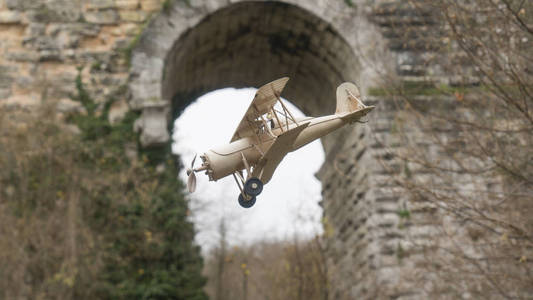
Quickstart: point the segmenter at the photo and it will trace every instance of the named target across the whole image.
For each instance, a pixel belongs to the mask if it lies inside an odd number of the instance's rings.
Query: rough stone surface
[[[103,25],[108,24],[114,24],[118,22],[119,18],[119,16],[116,11],[109,9],[107,10],[95,11],[85,12],[84,16],[87,22],[95,24],[99,24]]]
[[[124,114],[124,102],[132,109],[143,111],[135,126],[141,133],[141,143],[148,147],[169,142],[168,123],[198,96],[213,90],[228,87],[256,87],[282,76],[292,77],[283,95],[309,115],[324,115],[334,111],[336,86],[344,81],[355,81],[364,91],[375,84],[375,75],[361,57],[373,59],[381,71],[412,81],[428,76],[444,82],[450,81],[437,65],[428,67],[425,61],[431,57],[431,49],[424,49],[415,41],[407,45],[401,42],[392,25],[403,22],[414,27],[431,24],[430,16],[414,16],[404,9],[393,9],[404,0],[359,1],[325,0],[242,1],[212,0],[183,1],[139,0],[0,0],[0,105],[36,105],[46,96],[60,99],[58,110],[67,111],[78,108],[67,99],[76,92],[74,82],[80,66],[83,81],[92,97],[99,102],[114,96],[120,104],[109,114],[114,118]],[[323,207],[327,230],[329,268],[333,277],[331,299],[371,299],[382,298],[425,299],[423,290],[404,274],[417,271],[417,254],[409,252],[413,243],[407,236],[421,242],[433,238],[436,229],[423,221],[436,217],[437,211],[426,204],[411,204],[401,190],[389,179],[404,168],[388,151],[401,151],[401,141],[392,131],[397,113],[387,97],[368,97],[367,103],[377,105],[367,125],[346,128],[323,139],[326,162],[318,174],[323,186]],[[396,212],[410,204],[413,215],[408,225]],[[388,160],[392,168],[384,168],[379,159]],[[428,275],[424,282],[429,285],[435,277]]]
[[[169,142],[170,136],[167,129],[168,125],[168,117],[169,113],[167,103],[155,102],[150,104],[146,103],[143,108],[141,117],[137,119],[134,125],[135,132],[141,132],[140,142],[143,147],[150,147],[164,145]]]
[[[16,11],[4,11],[0,12],[0,24],[15,24],[20,22],[21,20],[20,14]]]

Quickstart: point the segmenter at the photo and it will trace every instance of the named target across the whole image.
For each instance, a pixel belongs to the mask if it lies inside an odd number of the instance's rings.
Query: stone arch
[[[361,66],[354,52],[356,40],[354,15],[337,13],[348,8],[335,2],[319,4],[296,0],[282,1],[236,1],[232,4],[221,1],[201,1],[191,8],[185,1],[177,1],[154,18],[144,31],[137,46],[133,51],[130,75],[131,108],[144,111],[137,125],[142,130],[141,143],[146,146],[165,143],[169,140],[167,121],[176,117],[182,109],[199,96],[210,91],[227,87],[257,87],[281,76],[290,76],[291,80],[283,95],[307,114],[317,115],[328,114],[334,110],[336,86],[345,81],[358,82]]]
[[[362,12],[347,6],[345,1],[331,0],[316,1],[300,0],[269,1],[213,0],[183,1],[175,0],[171,6],[162,12],[148,24],[132,54],[129,85],[131,97],[129,103],[132,110],[141,110],[142,114],[135,124],[141,132],[141,142],[143,146],[167,145],[169,140],[169,124],[184,108],[202,94],[226,87],[256,87],[282,76],[290,76],[291,80],[282,94],[304,112],[311,115],[331,114],[334,110],[336,86],[344,81],[358,82],[363,92],[371,83],[357,53],[376,50],[373,42],[366,45],[364,41],[383,41],[371,23],[366,21]],[[326,156],[326,162],[317,175],[322,182],[324,215],[335,232],[329,239],[333,241],[328,260],[329,268],[335,271],[332,280],[335,284],[335,295],[348,295],[347,300],[367,291],[361,286],[371,286],[377,274],[373,271],[380,244],[367,233],[375,225],[374,198],[380,187],[375,187],[373,172],[379,168],[370,158],[374,152],[368,141],[367,126],[350,126],[336,132],[321,140]],[[353,282],[355,264],[361,271]]]

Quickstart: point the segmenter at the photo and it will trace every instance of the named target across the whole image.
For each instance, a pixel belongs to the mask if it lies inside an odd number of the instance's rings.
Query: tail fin
[[[366,108],[366,107],[360,99],[360,94],[359,90],[355,84],[349,82],[345,82],[338,86],[336,93],[337,101],[337,105],[335,114],[342,115],[360,110]]]

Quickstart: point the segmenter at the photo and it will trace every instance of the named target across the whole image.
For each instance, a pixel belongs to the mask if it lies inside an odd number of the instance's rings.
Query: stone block
[[[102,27],[96,24],[82,23],[65,23],[67,24],[53,25],[49,26],[48,30],[49,34],[55,36],[62,33],[65,33],[69,35],[78,36],[75,38],[82,37],[96,37],[99,33]],[[43,31],[40,35],[44,34],[44,29]],[[29,26],[35,26],[33,24]]]
[[[119,16],[115,10],[109,9],[108,10],[96,11],[89,11],[84,13],[84,17],[87,22],[89,23],[103,25],[116,24],[119,20]]]
[[[0,88],[0,100],[6,99],[6,98],[10,97],[12,93],[10,88]]]
[[[140,23],[145,21],[148,15],[148,13],[144,11],[134,11],[124,10],[126,11],[121,11],[119,12],[120,16],[121,21]]]
[[[141,1],[141,6],[142,10],[151,12],[154,11],[161,9],[162,5],[162,1],[160,0],[145,0]]]
[[[62,61],[61,54],[61,52],[57,49],[45,49],[47,50],[43,50],[39,51],[39,61],[42,62],[61,61]]]
[[[72,101],[72,100],[68,98],[64,98],[60,100],[59,100],[57,104],[56,109],[60,112],[68,113],[73,112],[82,112],[84,109],[82,105],[78,102]]]
[[[93,0],[88,2],[85,8],[98,10],[101,9],[105,9],[114,8],[117,6],[115,2],[115,0]]]
[[[140,2],[139,4],[139,0],[115,0],[115,6],[121,9],[128,9],[133,10],[139,8]]]
[[[13,10],[25,10],[39,7],[42,4],[38,1],[30,0],[5,0],[5,3],[8,9]]]
[[[108,118],[109,122],[113,124],[122,120],[129,110],[129,106],[126,101],[123,99],[120,101],[116,102],[111,106],[108,114]]]
[[[29,37],[36,37],[44,35],[46,31],[46,25],[41,23],[31,23],[26,29],[25,35]]]
[[[35,38],[31,38],[23,40],[23,46],[27,48],[38,50],[40,51],[45,50],[58,50],[58,46],[56,42],[52,37],[46,36],[40,36]]]
[[[135,24],[125,24],[123,28],[123,33],[126,35],[130,36],[134,36],[138,34],[139,34],[139,26],[138,26]]]
[[[0,88],[10,88],[13,82],[13,78],[12,74],[16,72],[17,68],[15,67],[4,65],[0,65]]]
[[[20,62],[35,62],[39,60],[39,56],[38,52],[32,51],[21,51],[16,50],[9,52],[6,56],[8,60],[9,60]]]
[[[168,108],[168,103],[162,102],[154,102],[153,105],[144,107],[141,117],[134,122],[134,130],[141,133],[140,140],[143,147],[163,145],[169,141],[170,137],[167,128],[167,119],[169,107]]]
[[[0,24],[15,24],[20,23],[21,19],[20,13],[16,11],[0,11]]]
[[[50,23],[65,22],[65,23],[78,21],[80,19],[81,13],[79,5],[76,2],[78,1],[54,0],[56,1],[47,2],[46,5],[41,4],[41,5],[34,9],[28,10],[27,13],[28,18],[31,22],[44,23]],[[43,2],[37,1],[35,1],[41,3]]]

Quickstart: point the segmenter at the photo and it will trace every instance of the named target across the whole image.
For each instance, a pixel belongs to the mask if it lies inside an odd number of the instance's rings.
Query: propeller
[[[194,165],[197,155],[195,155],[191,163],[191,167],[186,170],[188,177],[187,186],[190,193],[193,193],[196,189],[196,176],[194,170]]]

